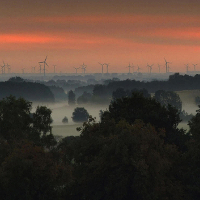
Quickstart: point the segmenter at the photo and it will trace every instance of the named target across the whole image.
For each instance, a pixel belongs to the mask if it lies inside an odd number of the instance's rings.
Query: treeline
[[[171,105],[163,106],[158,102],[150,97],[146,98],[140,93],[132,93],[131,96],[113,100],[109,106],[108,110],[101,113],[101,121],[97,122],[91,117],[79,128],[80,136],[63,138],[61,141],[57,141],[51,132],[51,111],[45,107],[38,107],[34,113],[31,113],[31,103],[23,99],[17,99],[14,97],[9,97],[0,101],[0,195],[2,199],[8,200],[12,199],[49,200],[57,199],[86,200],[124,200],[135,199],[142,200],[147,199],[174,200],[197,200],[200,196],[200,178],[199,174],[200,170],[200,149],[199,145],[200,139],[200,110],[198,110],[196,115],[190,120],[189,124],[190,130],[187,132],[177,127],[180,121],[179,111]]]
[[[100,90],[99,92],[102,92],[102,95],[111,97],[113,92],[117,90],[119,88],[121,88],[125,90],[133,90],[137,89],[138,90],[145,89],[150,93],[154,93],[159,90],[173,91],[190,90],[200,89],[200,75],[196,74],[193,78],[193,76],[185,75],[181,75],[178,73],[173,74],[175,75],[170,75],[168,80],[166,81],[162,81],[156,80],[148,82],[145,82],[133,80],[128,79],[123,81],[117,80],[108,80],[103,83],[107,83],[105,84],[97,84],[92,86],[90,85],[76,88],[75,91],[76,95],[79,96],[85,91],[90,92]]]
[[[28,82],[25,81],[19,77],[14,77],[16,78],[11,78],[11,79],[5,82],[0,82],[0,99],[2,99],[8,96],[12,95],[18,98],[21,97],[22,97],[30,101],[49,102],[53,102],[55,101],[54,96],[50,89],[46,86],[42,84],[38,83]]]

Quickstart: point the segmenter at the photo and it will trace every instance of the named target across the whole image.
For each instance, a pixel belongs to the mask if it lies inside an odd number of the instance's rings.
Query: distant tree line
[[[38,83],[30,82],[25,81],[19,77],[15,77],[5,82],[0,82],[0,99],[2,99],[10,95],[12,95],[18,98],[21,97],[22,97],[30,101],[49,102],[54,102],[55,100],[54,96],[50,89],[46,86],[42,84]]]
[[[147,82],[132,80],[129,79],[121,81],[116,79],[117,80],[107,80],[107,84],[96,84],[92,86],[88,85],[89,86],[80,87],[76,88],[75,91],[76,96],[80,96],[85,91],[91,93],[95,91],[101,90],[102,91],[108,96],[112,96],[112,93],[118,89],[121,88],[125,90],[129,90],[129,91],[137,89],[138,90],[146,89],[149,93],[154,93],[159,90],[173,91],[190,90],[200,89],[200,74],[196,74],[193,78],[193,76],[185,75],[180,75],[179,73],[175,73],[175,74],[169,76],[169,79],[166,81],[152,80],[154,81]]]
[[[6,98],[0,101],[0,197],[5,200],[16,199],[45,200],[61,199],[82,200],[86,199],[90,200],[124,200],[135,199],[142,200],[147,199],[158,200],[198,200],[200,196],[200,178],[199,174],[200,170],[200,149],[199,145],[200,139],[200,108],[195,116],[189,122],[189,128],[188,132],[177,127],[181,120],[177,109],[169,104],[167,105],[162,105],[154,98],[150,97],[146,97],[140,92],[135,92],[128,96],[112,100],[107,111],[102,111],[101,116],[101,121],[97,122],[91,117],[79,128],[80,136],[74,137],[65,137],[58,143],[51,132],[51,110],[46,107],[38,107],[34,113],[31,113],[31,103],[21,98],[18,99],[12,96]]]

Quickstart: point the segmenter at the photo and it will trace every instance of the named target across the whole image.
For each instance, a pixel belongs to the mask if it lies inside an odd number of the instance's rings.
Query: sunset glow
[[[125,72],[124,68],[129,62],[140,65],[145,73],[146,63],[152,63],[164,65],[164,57],[172,62],[172,71],[185,71],[184,63],[200,63],[199,53],[200,45],[200,17],[195,9],[200,8],[200,4],[193,4],[186,1],[180,6],[176,6],[165,8],[153,1],[155,6],[148,9],[140,4],[136,0],[134,5],[128,0],[124,3],[116,2],[116,7],[112,7],[103,1],[101,4],[88,1],[78,3],[75,1],[69,1],[67,5],[63,0],[58,1],[58,5],[46,0],[48,4],[48,8],[44,13],[40,13],[36,8],[37,3],[40,5],[39,10],[46,7],[38,2],[28,4],[18,5],[15,10],[11,3],[7,15],[3,10],[7,9],[9,4],[0,3],[1,14],[0,27],[0,56],[1,60],[5,60],[13,66],[13,71],[20,71],[22,66],[28,68],[32,65],[37,65],[38,61],[45,58],[48,54],[48,63],[52,65],[56,63],[63,72],[73,72],[73,67],[78,66],[83,62],[87,63],[88,67],[88,73],[100,72],[98,62],[107,62],[112,63],[110,68],[112,72]],[[105,9],[101,6],[105,3]],[[66,6],[66,10],[62,7]]]

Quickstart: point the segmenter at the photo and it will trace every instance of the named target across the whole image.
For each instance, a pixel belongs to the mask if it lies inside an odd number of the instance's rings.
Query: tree
[[[50,146],[55,146],[56,142],[57,143],[52,133],[52,129],[51,124],[53,121],[51,117],[51,115],[52,111],[48,108],[45,106],[38,106],[35,113],[33,113],[33,131],[31,136],[36,138],[37,134],[38,136],[38,138],[41,143],[48,148],[52,147]]]
[[[165,132],[162,130],[156,131],[154,127],[149,124],[144,124],[141,120],[136,120],[134,124],[131,125],[123,120],[116,123],[113,119],[98,123],[95,123],[91,118],[88,122],[84,124],[81,130],[80,140],[76,142],[76,146],[74,150],[74,157],[76,169],[77,170],[75,175],[76,179],[73,193],[79,197],[79,199],[87,199],[100,200],[107,199],[111,200],[134,199],[142,200],[143,199],[181,199],[182,193],[182,187],[179,182],[175,178],[171,172],[178,155],[177,149],[172,145],[166,144],[163,139]]]
[[[68,94],[68,103],[71,107],[71,105],[75,105],[75,94],[71,89]]]
[[[125,119],[128,123],[133,124],[136,119],[140,119],[144,121],[144,123],[150,123],[156,127],[157,128],[165,128],[167,131],[170,130],[176,129],[178,125],[181,120],[180,120],[178,111],[170,106],[166,108],[154,99],[150,98],[145,98],[142,93],[134,92],[131,97],[126,97],[112,101],[110,105],[109,104],[109,108],[108,112],[105,112],[104,118],[107,117],[115,119],[116,123],[123,119]]]
[[[53,121],[51,117],[51,115],[52,111],[48,108],[45,106],[38,106],[35,113],[33,113],[33,128],[37,130],[41,135],[46,135],[48,132],[51,133],[51,128],[52,130],[51,124]]]
[[[62,119],[62,123],[68,123],[68,118],[66,116]]]
[[[31,127],[30,126],[31,122],[30,111],[32,107],[31,102],[24,100],[26,99],[21,98],[17,99],[13,96],[10,96],[2,100],[0,100],[0,137],[7,140],[17,139],[26,138],[30,132]]]
[[[102,104],[108,103],[109,101],[109,99],[110,95],[108,93],[107,86],[104,85],[100,85],[98,84],[94,86],[93,93],[93,97],[92,99],[93,103]]]
[[[45,199],[49,200],[60,199],[60,192],[62,187],[66,189],[71,177],[71,170],[69,166],[65,165],[61,165],[53,159],[51,152],[46,152],[42,147],[38,147],[31,143],[26,141],[24,141],[17,145],[13,150],[6,158],[4,162],[0,166],[0,194],[2,199],[7,200],[29,199],[32,200],[36,199],[41,200]]]
[[[177,108],[180,113],[182,110],[182,102],[178,94],[172,91],[169,91],[159,90],[155,92],[155,96],[154,97],[156,100],[157,101],[161,103],[162,106],[163,104],[166,108],[168,105],[169,104]]]
[[[114,99],[123,98],[121,97],[126,97],[127,96],[127,92],[122,88],[118,88],[117,90],[112,93],[112,98]]]
[[[87,121],[89,117],[89,113],[87,111],[84,107],[79,107],[75,108],[73,113],[72,114],[72,120],[75,122],[82,122]]]
[[[89,93],[84,91],[84,93],[77,99],[77,103],[80,104],[86,104],[90,102],[92,97],[93,96]]]
[[[13,96],[10,96],[0,101],[0,135],[1,139],[6,140],[11,143],[17,140],[27,139],[33,141],[35,144],[40,145],[49,146],[51,142],[51,144],[55,143],[55,139],[53,140],[54,137],[51,132],[52,127],[51,126],[52,121],[51,114],[52,111],[45,106],[38,106],[35,113],[31,113],[32,103],[22,98],[17,99]],[[43,141],[50,142],[49,144],[43,142]]]
[[[195,116],[193,116],[191,120],[190,120],[188,124],[190,128],[189,133],[195,140],[200,142],[200,105],[198,106],[199,108],[196,112],[197,112]]]
[[[145,123],[149,123],[154,126],[157,130],[161,128],[166,130],[166,134],[165,141],[168,143],[173,144],[173,143],[183,150],[185,149],[185,142],[187,141],[187,137],[184,133],[184,131],[177,128],[181,120],[179,114],[178,110],[174,107],[170,105],[166,107],[163,106],[158,102],[154,99],[150,98],[146,98],[140,93],[134,92],[136,93],[132,93],[132,96],[119,99],[113,100],[109,106],[109,110],[104,112],[102,116],[102,121],[107,121],[105,120],[114,119],[117,123],[123,119],[127,121],[128,123],[133,124],[136,119],[141,119]]]

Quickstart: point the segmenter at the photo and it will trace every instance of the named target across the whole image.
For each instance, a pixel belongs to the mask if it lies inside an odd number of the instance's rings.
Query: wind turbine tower
[[[129,66],[126,67],[129,68],[129,75],[131,73],[130,70],[132,67],[130,64],[129,62]]]
[[[186,73],[190,72],[189,71],[189,65],[187,64],[185,64],[186,68]]]
[[[132,62],[133,73],[134,73],[134,69],[135,67]]]
[[[56,72],[56,65],[53,65],[54,69],[54,75]]]
[[[103,64],[99,62],[98,62],[102,67],[102,76],[103,74],[103,68],[104,64]]]
[[[160,69],[161,65],[159,63],[158,65],[159,72],[160,74]]]
[[[22,72],[24,75],[25,71],[25,68],[22,68]]]
[[[86,68],[88,66],[86,66],[82,68],[83,70],[84,75],[85,74]]]
[[[85,73],[86,69],[87,66],[84,64],[84,61],[82,66],[81,64],[82,69],[82,73]]]
[[[39,69],[41,75],[41,64],[39,64]]]
[[[150,65],[149,66],[150,73],[151,75],[152,67],[154,64]]]
[[[137,71],[139,73],[141,68],[137,65],[138,66]]]
[[[10,64],[9,66],[8,62],[7,65],[5,65],[7,68],[9,72],[9,70]],[[5,66],[4,69],[5,70]],[[5,73],[5,71],[3,72]]]
[[[106,65],[107,69],[107,75],[108,73],[108,68],[110,64],[111,63],[103,63]]]
[[[2,74],[6,73],[5,72],[5,64],[3,60],[3,66],[1,66],[2,70]]]
[[[11,68],[9,64],[8,69],[8,73],[11,73]]]
[[[194,71],[196,71],[196,65],[199,65],[197,64],[193,64],[194,68]]]
[[[77,75],[77,70],[80,68],[75,68],[74,66],[75,71],[76,69],[76,73]]]
[[[4,60],[3,62],[2,71],[3,69],[2,74],[5,74],[5,70],[6,66]]]
[[[47,63],[46,64],[47,57],[47,55],[45,59],[45,60],[41,62],[38,63],[44,63],[44,69],[43,67],[44,73],[44,77],[45,75],[46,69],[46,65],[49,67]]]
[[[168,64],[171,64],[171,62],[167,62],[165,58],[164,57],[166,69],[166,73],[168,73],[170,68]]]
[[[1,66],[2,75],[4,72],[4,66],[5,65]]]

